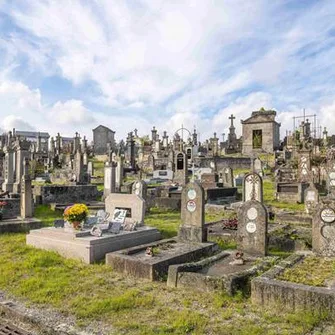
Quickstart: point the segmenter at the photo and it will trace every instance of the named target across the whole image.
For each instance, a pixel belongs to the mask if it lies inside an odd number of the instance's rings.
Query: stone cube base
[[[33,230],[27,235],[26,240],[27,244],[42,249],[55,251],[67,258],[73,258],[81,260],[86,263],[92,263],[104,259],[106,253],[115,251],[135,246],[146,243],[150,243],[160,239],[161,237],[160,232],[155,228],[145,226],[141,226],[136,231],[128,232],[123,231],[118,234],[105,233],[100,237],[90,235],[89,231],[82,231],[74,232],[68,231],[64,228],[56,228],[52,227]]]

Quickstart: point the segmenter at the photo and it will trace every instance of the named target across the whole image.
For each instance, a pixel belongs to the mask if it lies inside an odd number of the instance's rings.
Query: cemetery
[[[199,142],[196,130],[192,133],[182,126],[170,138],[166,130],[160,139],[158,129],[152,127],[151,136],[140,137],[137,130],[129,132],[125,141],[117,142],[111,129],[101,125],[93,129],[93,143],[76,132],[73,138],[63,137],[58,133],[56,137],[14,130],[1,137],[2,192],[0,202],[0,274],[0,310],[3,315],[14,315],[28,329],[43,334],[52,329],[58,329],[54,334],[122,334],[173,334],[219,334],[223,328],[230,334],[306,334],[318,326],[326,328],[329,335],[335,328],[331,325],[335,315],[335,149],[326,142],[312,137],[309,121],[302,121],[300,132],[289,133],[282,144],[278,138],[280,125],[276,120],[276,111],[252,111],[251,118],[241,121],[242,131],[247,140],[238,139],[235,132],[234,115],[230,115],[230,132],[226,142],[220,141],[216,134],[203,142]],[[289,329],[285,324],[294,319]],[[280,305],[280,312],[273,308]]]

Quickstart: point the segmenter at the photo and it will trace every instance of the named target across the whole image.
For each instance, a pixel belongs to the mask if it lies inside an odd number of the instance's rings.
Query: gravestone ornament
[[[111,227],[109,231],[114,234],[116,234],[120,233],[121,227],[121,222],[113,222]]]
[[[95,227],[94,225],[90,231],[90,233],[92,236],[101,237],[102,235],[102,229],[101,231],[100,227],[95,225]]]
[[[251,255],[258,256],[265,256],[267,253],[267,219],[268,217],[267,212],[263,204],[258,201],[254,200],[249,200],[242,205],[239,209],[238,216],[238,249],[243,251]]]
[[[243,201],[245,202],[251,200],[256,200],[260,202],[263,202],[263,184],[262,179],[260,175],[256,173],[249,173],[244,177],[243,184]]]
[[[181,216],[182,224],[179,230],[178,239],[183,242],[205,242],[207,239],[207,233],[206,229],[204,225],[205,219],[204,220],[205,211],[204,206],[205,208],[204,191],[202,186],[195,181],[193,181],[185,185],[182,191],[181,208]]]
[[[326,200],[319,205],[313,217],[312,235],[312,239],[313,251],[318,254],[322,256],[331,257],[335,256],[335,205],[333,201]]]

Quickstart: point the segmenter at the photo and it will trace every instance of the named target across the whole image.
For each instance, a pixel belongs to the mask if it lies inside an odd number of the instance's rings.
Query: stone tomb
[[[326,256],[333,257],[335,256],[335,202],[330,200],[324,200],[324,202],[319,204],[317,208],[313,217],[312,232],[312,241],[313,251],[318,254],[322,256]]]
[[[27,244],[38,248],[55,251],[67,258],[75,258],[87,263],[92,263],[104,258],[106,253],[134,246],[145,243],[153,242],[161,238],[159,231],[153,227],[129,225],[129,222],[125,222],[125,210],[118,210],[114,210],[110,223],[108,221],[109,213],[102,210],[98,211],[97,216],[87,218],[83,229],[79,231],[69,227],[68,223],[57,224],[53,227],[32,230],[27,236]],[[93,223],[93,226],[89,222]]]
[[[242,205],[239,209],[238,216],[238,248],[244,252],[251,255],[258,256],[265,256],[267,252],[267,221],[268,215],[266,209],[263,204],[258,201],[254,200],[249,200]]]
[[[169,266],[173,264],[178,264],[191,261],[195,261],[213,254],[218,250],[218,246],[214,243],[210,243],[206,242],[206,230],[204,224],[204,190],[197,182],[191,182],[184,187],[182,194],[182,207],[181,212],[182,224],[177,238],[167,239],[112,253],[106,254],[106,263],[112,266],[115,271],[141,278],[145,278],[151,280],[157,280],[167,275]]]
[[[260,175],[256,173],[250,173],[245,175],[243,182],[243,201],[245,202],[251,200],[256,200],[260,202],[263,202],[263,183],[262,179]]]

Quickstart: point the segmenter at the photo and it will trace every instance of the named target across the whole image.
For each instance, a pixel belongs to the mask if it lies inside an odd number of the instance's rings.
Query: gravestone
[[[243,182],[243,201],[245,202],[251,200],[256,200],[262,203],[263,201],[263,184],[262,179],[260,175],[256,173],[250,173],[245,175]]]
[[[327,174],[326,172],[327,178],[327,184],[329,195],[334,198],[335,196],[335,161],[333,161],[328,164]]]
[[[132,186],[132,193],[137,195],[141,197],[145,200],[147,199],[147,185],[143,180],[139,180],[135,182],[134,182]]]
[[[204,225],[205,221],[205,195],[204,190],[201,185],[196,182],[190,182],[183,188],[181,198],[181,219],[182,223],[179,230],[178,239],[183,242],[197,242],[201,243],[207,241],[207,231]]]
[[[33,215],[33,204],[32,187],[31,180],[28,172],[29,166],[29,160],[26,158],[24,161],[24,171],[21,182],[21,187],[20,208],[20,214],[21,218],[25,219],[26,218],[31,218]]]
[[[262,161],[258,158],[254,158],[256,159],[252,159],[252,171],[259,174],[262,174],[263,170],[262,169]]]
[[[128,212],[130,217],[133,221],[137,222],[139,226],[143,225],[145,216],[146,206],[145,200],[139,196],[135,194],[131,194],[111,193],[105,200],[105,206],[106,212],[110,213],[114,213],[115,209],[126,209]]]
[[[319,194],[314,184],[311,184],[305,191],[304,197],[305,209],[307,214],[313,214],[319,202]]]
[[[223,186],[226,187],[234,187],[233,170],[232,168],[228,167],[227,167],[223,169],[221,173],[222,174],[222,178]]]
[[[328,200],[324,200],[324,202],[319,205],[313,217],[312,230],[312,241],[313,251],[318,254],[322,256],[333,257],[335,256],[335,205],[334,201]]]
[[[174,182],[178,183],[180,185],[184,185],[187,183],[188,179],[188,168],[187,157],[185,153],[183,152],[177,152],[175,156],[175,165],[174,178]]]
[[[116,164],[113,162],[109,163],[106,163],[105,167],[104,168],[104,198],[106,198],[109,194],[117,192],[116,191]]]
[[[237,239],[238,243],[238,248],[244,252],[256,256],[265,256],[267,253],[267,219],[268,217],[266,209],[263,204],[256,200],[249,200],[244,203],[239,209],[238,214],[238,235]]]
[[[87,172],[90,177],[94,176],[94,171],[93,162],[91,161],[89,161],[87,165]]]

